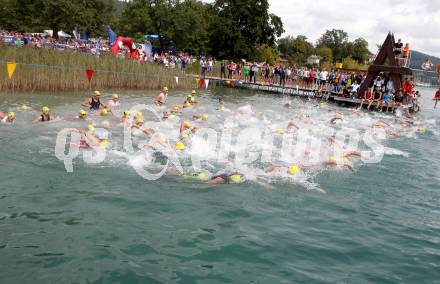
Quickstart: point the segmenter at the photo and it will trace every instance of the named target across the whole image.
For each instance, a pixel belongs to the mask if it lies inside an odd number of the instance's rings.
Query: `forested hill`
[[[433,66],[432,70],[435,70],[435,68],[439,63],[440,65],[440,58],[436,57],[417,51],[413,50],[415,51],[411,51],[411,55],[410,68],[413,69],[421,69],[421,65],[424,63],[427,58],[429,58],[432,60]]]

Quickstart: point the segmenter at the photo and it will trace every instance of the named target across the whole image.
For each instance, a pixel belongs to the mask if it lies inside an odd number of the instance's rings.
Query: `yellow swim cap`
[[[284,129],[282,128],[277,128],[276,131],[276,133],[281,135],[284,134]]]
[[[330,156],[329,159],[330,162],[336,162],[336,157],[334,156]]]
[[[94,90],[94,94],[97,96],[100,96],[101,95],[100,91],[96,90],[95,92]]]
[[[289,174],[297,174],[299,172],[299,168],[298,165],[295,164],[291,166],[290,167],[288,171]]]
[[[208,114],[203,114],[202,116],[202,120],[207,121],[209,117]]]
[[[186,133],[183,133],[182,136],[183,139],[188,139],[189,137],[190,136]]]
[[[192,90],[191,93],[192,95],[196,95],[196,91],[194,90]]]
[[[112,97],[112,99],[118,99],[118,95],[117,94],[113,94]]]
[[[203,180],[208,180],[208,174],[205,172],[200,172],[197,176],[198,179]]]
[[[123,113],[123,116],[126,117],[129,115],[129,111],[127,110],[126,109]]]
[[[424,134],[425,132],[425,128],[419,128],[418,131],[420,134]]]
[[[179,141],[178,141],[175,146],[175,149],[180,151],[185,149],[185,146],[183,142]]]
[[[15,118],[15,113],[13,112],[8,112],[8,115],[6,116],[10,117]]]
[[[101,110],[100,114],[101,116],[105,116],[108,115],[108,110],[104,108],[104,109]]]
[[[91,124],[90,123],[87,127],[88,131],[92,132],[93,130],[94,132],[95,127]]]
[[[44,113],[48,113],[49,112],[49,108],[46,106],[45,105],[42,109],[43,114]]]
[[[143,116],[142,112],[137,112],[136,115],[137,118],[142,118]]]
[[[100,147],[103,147],[104,148],[108,146],[109,142],[108,140],[104,140],[99,143]]]
[[[82,116],[86,115],[86,112],[85,111],[81,109],[79,112],[79,115]]]
[[[230,183],[241,183],[242,181],[242,179],[241,175],[237,174],[233,174],[235,175],[231,175],[229,178]]]
[[[21,107],[22,110],[27,110],[28,108],[24,103]]]
[[[168,89],[169,88],[165,87],[163,89],[164,92],[168,91]]]

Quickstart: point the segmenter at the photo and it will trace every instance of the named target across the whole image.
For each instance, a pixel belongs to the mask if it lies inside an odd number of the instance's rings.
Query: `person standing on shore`
[[[221,79],[226,78],[226,66],[224,61],[222,59],[221,63],[221,67],[220,70],[221,68],[220,77]]]

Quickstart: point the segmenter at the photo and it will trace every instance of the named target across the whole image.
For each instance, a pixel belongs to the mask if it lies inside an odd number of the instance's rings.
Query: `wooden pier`
[[[342,94],[331,90],[332,86],[328,85],[321,88],[317,86],[314,88],[305,88],[294,85],[285,85],[283,86],[275,84],[268,84],[257,82],[255,83],[237,79],[232,79],[208,76],[204,78],[199,76],[191,76],[199,80],[209,80],[209,86],[218,86],[252,90],[276,94],[290,96],[329,101],[339,105],[353,107],[359,107],[361,106],[365,108],[368,106],[368,102],[358,98],[352,98],[343,96]],[[371,109],[374,110],[378,103],[373,102]],[[204,87],[204,84],[200,83],[200,86]]]

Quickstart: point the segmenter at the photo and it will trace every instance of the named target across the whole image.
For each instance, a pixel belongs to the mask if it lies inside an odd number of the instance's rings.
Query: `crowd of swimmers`
[[[159,147],[185,152],[190,137],[200,129],[201,125],[210,119],[207,113],[194,114],[184,119],[183,109],[194,107],[200,103],[197,99],[197,92],[194,90],[186,96],[182,104],[168,105],[169,90],[165,86],[153,102],[156,106],[167,109],[162,111],[163,122],[179,115],[182,119],[178,126],[179,137],[176,143],[172,146],[167,142],[165,133],[157,132],[145,126],[142,111],[132,114],[127,110],[123,110],[121,117],[117,116],[114,109],[121,106],[118,94],[112,94],[108,100],[103,100],[100,91],[95,91],[92,96],[81,103],[83,109],[79,110],[78,115],[68,119],[87,121],[91,120],[90,116],[101,117],[113,116],[121,125],[127,125],[131,120],[130,128],[151,139],[141,147],[146,150]],[[359,151],[340,151],[339,156],[331,155],[326,159],[314,164],[300,163],[287,166],[272,164],[266,166],[264,170],[267,173],[284,173],[288,175],[297,175],[301,170],[315,167],[328,166],[344,167],[351,170],[355,169],[350,157],[363,157]],[[71,128],[70,130],[81,134],[80,147],[109,147],[108,137],[98,134],[93,123],[88,123],[87,128]],[[214,174],[203,172],[195,173],[189,176],[204,180],[210,184],[227,183],[239,183],[245,180],[244,174],[236,170]],[[371,125],[371,129],[382,129],[389,137],[398,137],[402,134],[394,125],[415,126],[414,120],[410,117],[403,119],[395,118],[395,125],[380,119],[374,121]],[[298,131],[304,124],[315,124],[313,120],[299,113],[283,127],[275,129],[275,133],[281,135],[285,133]],[[47,106],[43,106],[38,116],[34,119],[34,123],[46,123],[56,118]],[[340,123],[347,119],[341,112],[333,110],[328,121],[329,125]],[[15,112],[11,111],[5,114],[0,111],[0,119],[2,123],[12,124],[16,118]],[[331,137],[324,141],[328,150],[338,146],[335,137]],[[224,102],[220,97],[215,110],[220,111],[225,110]],[[350,116],[357,117],[366,115],[358,109],[352,112]],[[256,115],[256,108],[250,107],[247,111],[252,115]],[[292,108],[292,101],[285,102],[283,107]],[[434,98],[437,102],[440,98],[440,88],[436,93]],[[24,112],[32,109],[24,105],[19,109]],[[384,107],[394,109],[393,105],[385,104]],[[380,88],[371,95],[380,93]],[[387,98],[384,102],[390,102],[391,98]],[[398,103],[401,99],[395,99]],[[370,101],[368,107],[372,107]]]

